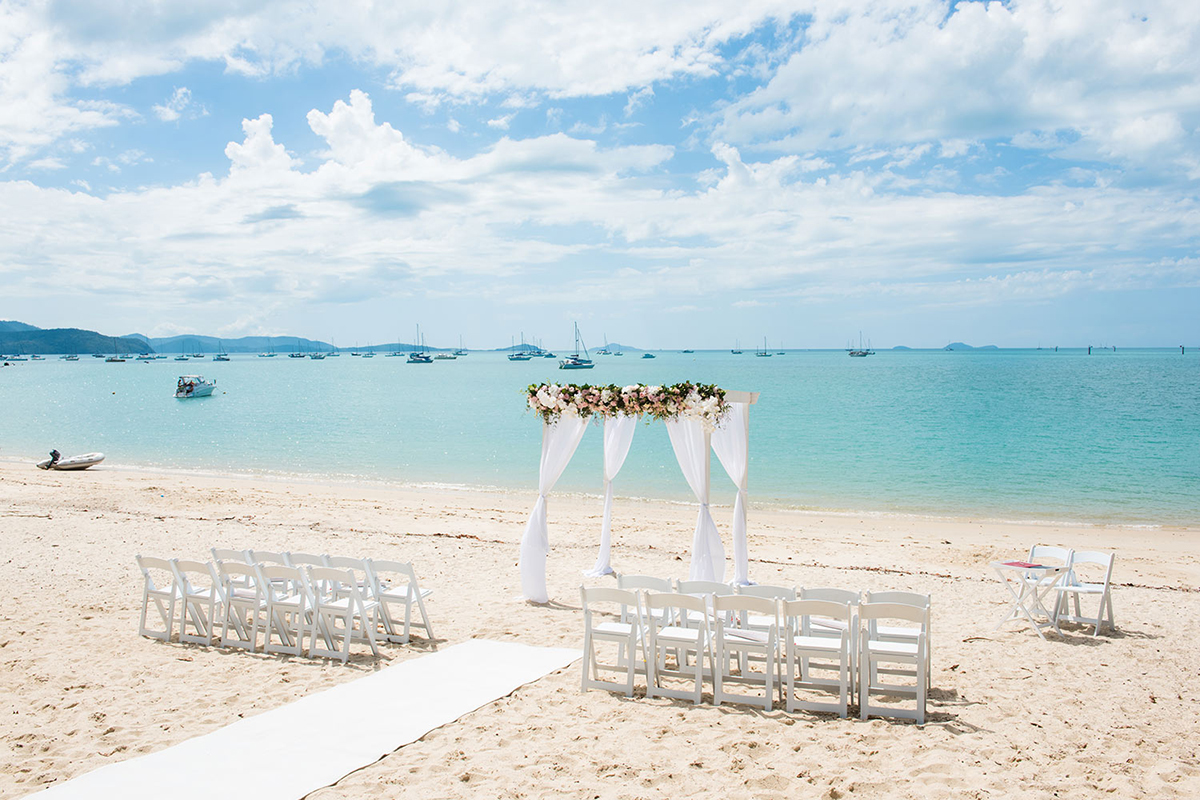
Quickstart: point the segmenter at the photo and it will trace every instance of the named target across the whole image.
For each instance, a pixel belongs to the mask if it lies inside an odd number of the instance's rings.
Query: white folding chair
[[[687,594],[664,594],[647,592],[644,596],[644,603],[648,614],[645,618],[647,639],[647,697],[664,696],[679,699],[691,699],[696,704],[701,703],[705,655],[711,660],[711,629],[709,625],[709,606],[705,599]],[[661,682],[663,677],[694,679],[694,689],[686,690],[664,687]],[[682,620],[690,618],[695,621],[692,627],[662,622],[667,619]],[[673,652],[676,660],[676,669],[668,669],[666,659],[668,650]],[[689,654],[695,654],[695,666],[688,666]],[[655,611],[670,612],[654,616]]]
[[[303,575],[299,569],[293,567],[259,563],[255,565],[258,586],[262,588],[264,599],[264,652],[301,656],[303,650],[303,641],[311,610]]]
[[[215,627],[219,614],[223,614],[224,598],[219,579],[212,563],[174,559],[170,561],[176,584],[179,588],[182,605],[180,616],[180,642],[207,645],[211,645],[216,634]],[[189,634],[189,621],[194,632]]]
[[[778,647],[777,600],[741,594],[731,595],[714,595],[713,608],[716,627],[712,655],[714,704],[719,705],[724,701],[763,706],[764,710],[770,711],[774,701]],[[762,697],[729,692],[726,688],[730,683],[763,688]],[[760,620],[771,620],[766,631],[749,627],[745,622],[752,616]],[[735,660],[740,666],[738,675],[726,674],[715,666],[728,664]],[[761,672],[753,669],[755,664],[762,664]]]
[[[743,586],[735,586],[736,593],[742,595],[765,598],[780,601],[794,601],[797,597],[797,587],[752,584]],[[766,618],[749,612],[742,621],[742,626],[752,630],[767,631],[772,624],[777,627],[778,642],[783,642],[787,631],[783,620],[776,614]],[[776,671],[782,676],[782,664],[783,650],[782,646],[778,647]],[[778,679],[779,698],[783,699],[783,682]],[[753,656],[747,655],[748,660],[754,660]],[[743,665],[744,669],[749,665]]]
[[[1072,549],[1057,546],[1035,545],[1031,546],[1026,562],[1033,564],[1041,564],[1049,566],[1061,566],[1065,568],[1059,583],[1065,582],[1068,576],[1074,554]],[[1034,584],[1038,582],[1041,576],[1036,572],[1027,572],[1022,579],[1028,584]]]
[[[139,635],[170,642],[175,620],[175,605],[180,596],[179,591],[170,562],[165,559],[137,555],[136,560],[143,577],[143,596],[139,627]],[[161,630],[151,628],[147,624],[148,609],[152,601],[164,626]]]
[[[675,580],[675,592],[701,598],[705,601],[708,626],[710,631],[715,630],[716,621],[713,609],[713,599],[717,596],[732,596],[736,594],[736,588],[732,585],[714,581],[694,580]],[[698,623],[694,615],[685,615],[676,620],[677,624],[686,627],[693,627]],[[732,674],[729,663],[722,664],[727,675]],[[687,654],[683,653],[684,657],[686,663]]]
[[[221,635],[221,646],[236,647],[256,651],[261,617],[266,605],[265,597],[254,566],[238,561],[216,561],[216,568],[225,599]]]
[[[375,633],[378,622],[378,602],[367,600],[359,589],[359,582],[353,570],[312,567],[302,574],[308,588],[308,594],[313,603],[309,634],[309,655],[313,657],[339,658],[344,664],[348,660],[352,641],[361,639],[368,642],[374,655],[379,656]],[[343,641],[339,648],[337,640]],[[327,587],[320,591],[319,586]]]
[[[637,659],[626,654],[636,654],[641,628],[638,597],[634,592],[606,587],[593,588],[581,587],[581,599],[584,616],[584,651],[581,690],[585,692],[589,689],[601,689],[609,691],[624,691],[627,698],[633,696],[635,674],[637,670]],[[597,655],[597,641],[619,644],[618,661],[612,664],[602,663]],[[624,672],[627,677],[624,684],[602,679],[601,672]],[[601,614],[606,606],[614,607],[612,615],[618,620],[595,621],[592,616]],[[618,621],[627,607],[634,607],[634,617],[630,622]]]
[[[839,638],[842,631],[848,631],[850,636],[851,678],[852,692],[857,682],[858,624],[857,609],[861,601],[861,592],[836,588],[818,588],[800,587],[796,598],[804,600],[819,600],[841,604],[849,604],[851,608],[851,619],[847,622],[839,619],[827,618],[817,615],[810,615],[810,636],[826,636],[834,639]]]
[[[420,588],[412,563],[407,562],[367,559],[366,565],[370,586],[370,597],[379,603],[379,616],[383,625],[385,642],[404,644],[410,641],[411,627],[423,629],[424,638],[436,648],[436,641],[423,599],[432,595],[432,590]],[[403,606],[403,617],[402,622],[392,611],[392,605]],[[415,604],[421,621],[414,621],[412,612]]]
[[[850,602],[802,599],[782,602],[785,633],[784,657],[786,708],[789,713],[797,709],[837,713],[846,719],[853,684],[852,675],[854,663],[850,625],[854,612]],[[837,692],[838,702],[823,702],[798,698],[797,689],[806,692]],[[826,624],[831,620],[847,624],[833,636]],[[814,667],[821,673],[836,672],[836,679],[813,676]],[[815,634],[817,620],[823,623],[819,634]]]
[[[926,651],[928,644],[924,628],[929,609],[904,604],[871,602],[860,604],[858,611],[860,623],[866,623],[860,631],[859,676],[860,718],[864,720],[873,715],[915,720],[919,725],[924,723],[928,682],[925,673],[929,659]],[[881,640],[871,638],[871,623],[880,620],[893,620],[914,623],[918,629],[909,641]],[[893,705],[871,704],[871,695],[910,696],[917,702],[914,710]],[[913,684],[884,683],[878,677],[883,674],[910,674],[914,679]],[[881,668],[885,665],[902,664],[913,668],[907,672]]]
[[[1106,621],[1111,630],[1115,628],[1111,596],[1111,578],[1115,554],[1092,551],[1074,551],[1066,579],[1054,588],[1058,593],[1055,615],[1057,620],[1094,625],[1093,637],[1097,636],[1102,626]],[[1099,605],[1096,618],[1081,616],[1080,595],[1099,596]],[[1091,564],[1103,571],[1102,579],[1091,582],[1080,580],[1080,572],[1087,578],[1089,570],[1079,568]],[[1070,604],[1073,599],[1074,613],[1069,613]]]
[[[923,629],[926,640],[926,652],[927,656],[926,671],[927,687],[931,686],[931,642],[931,599],[929,595],[903,591],[867,591],[864,595],[864,602],[889,603],[899,603],[925,609],[926,613]],[[918,629],[912,627],[880,625],[876,619],[870,622],[872,638],[882,641],[914,642]]]

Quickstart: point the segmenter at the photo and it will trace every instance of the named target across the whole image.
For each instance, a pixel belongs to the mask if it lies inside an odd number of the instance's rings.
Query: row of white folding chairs
[[[585,649],[582,689],[600,688],[632,694],[635,673],[647,675],[647,696],[664,695],[700,702],[703,678],[712,679],[714,702],[750,702],[771,709],[776,687],[784,694],[788,712],[798,709],[835,712],[846,716],[857,672],[860,716],[881,715],[910,718],[922,723],[929,684],[929,597],[903,592],[867,592],[867,600],[824,599],[839,590],[796,590],[789,587],[740,587],[735,592],[720,584],[677,581],[676,592],[659,592],[652,589],[582,589],[585,618]],[[910,710],[870,704],[872,694],[913,695],[917,708]],[[595,641],[615,641],[620,648],[616,664],[601,664],[596,652]],[[617,604],[617,622],[596,621],[591,617],[597,603]],[[795,691],[837,691],[838,701],[829,703],[798,699]],[[752,697],[728,692],[729,683],[761,686],[762,696]],[[685,691],[662,686],[661,677],[690,678],[694,688]],[[882,682],[880,675],[906,675],[915,682],[911,685]],[[600,679],[601,671],[625,672],[624,685]],[[662,581],[634,575],[626,584]],[[905,627],[880,624],[891,619],[917,624]],[[674,654],[675,669],[667,669],[666,652]]]
[[[410,563],[367,560],[326,560],[331,566],[296,566],[274,563],[218,560],[214,563],[137,556],[144,580],[143,600],[138,632],[143,635],[169,641],[177,623],[181,642],[209,645],[217,640],[223,645],[258,650],[258,630],[263,629],[263,652],[301,655],[307,637],[309,655],[348,659],[351,640],[366,641],[377,656],[377,638],[400,643],[408,642],[412,605],[417,603],[427,634],[430,630],[422,599],[429,594],[419,589]],[[151,628],[147,621],[151,604],[157,610],[163,629]],[[400,604],[406,608],[403,621],[394,614],[391,605]]]
[[[247,564],[268,564],[295,567],[322,567],[354,570],[358,577],[358,584],[365,597],[379,603],[385,640],[391,643],[409,643],[412,628],[422,629],[425,641],[434,642],[435,638],[423,600],[432,594],[432,590],[420,588],[411,562],[387,561],[285,551],[281,552],[248,549],[240,551],[213,547],[211,552],[215,561],[242,561]],[[403,606],[404,617],[402,622],[392,615],[392,606]],[[419,622],[413,618],[414,607],[420,616]]]
[[[619,589],[673,592],[707,597],[737,594],[787,601],[802,600],[816,600],[850,604],[852,615],[848,622],[830,618],[814,617],[810,623],[815,636],[837,636],[841,631],[849,630],[851,638],[851,689],[857,689],[858,617],[857,610],[864,597],[874,602],[893,602],[928,607],[931,603],[928,595],[897,591],[866,593],[838,588],[818,587],[726,584],[718,582],[685,580],[673,580],[641,575],[617,575]],[[911,641],[909,629],[881,624],[876,621],[870,624],[874,638],[884,641],[891,639],[901,642]],[[768,621],[751,615],[745,622],[748,627],[763,630]],[[931,648],[927,648],[926,679],[929,689],[932,674]],[[926,640],[930,638],[929,619],[925,627]]]
[[[1097,636],[1103,623],[1115,630],[1111,593],[1111,579],[1115,554],[1096,551],[1079,551],[1058,546],[1034,545],[1029,550],[1028,563],[1043,563],[1053,560],[1066,568],[1054,588],[1058,595],[1052,612],[1055,623],[1065,621],[1094,626],[1093,637]],[[1099,607],[1095,617],[1082,616],[1080,599],[1082,595],[1099,596]],[[1098,573],[1099,580],[1089,581],[1081,579],[1081,573],[1086,577],[1091,577],[1090,573]],[[1075,613],[1070,613],[1072,600]]]

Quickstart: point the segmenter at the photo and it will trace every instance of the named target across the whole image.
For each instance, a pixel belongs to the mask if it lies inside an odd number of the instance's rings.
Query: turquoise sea
[[[599,356],[591,372],[561,372],[553,359],[509,363],[503,354],[476,352],[457,360],[410,366],[403,358],[341,356],[320,361],[235,355],[230,363],[161,361],[112,364],[87,356],[74,363],[49,358],[0,368],[0,458],[42,458],[53,446],[66,455],[97,450],[107,453],[106,464],[532,490],[536,485],[541,421],[524,407],[524,386],[545,380],[627,384],[693,380],[762,393],[751,414],[750,501],[792,507],[1003,519],[1200,525],[1200,353],[1149,349],[1087,354],[1085,350],[884,351],[867,358],[849,358],[842,351],[792,351],[766,359],[720,351],[660,352],[656,359]],[[641,427],[616,486],[619,495],[674,499],[690,498],[661,424]],[[601,437],[598,427],[588,433],[557,490],[601,492]],[[219,380],[213,398],[179,401],[171,395],[181,373],[199,373]],[[713,503],[732,502],[733,486],[713,458]]]

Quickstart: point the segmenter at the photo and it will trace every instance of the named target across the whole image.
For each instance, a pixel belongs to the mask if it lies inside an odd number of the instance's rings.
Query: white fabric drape
[[[746,523],[746,506],[748,479],[748,447],[749,403],[731,403],[730,408],[712,435],[712,447],[727,474],[737,487],[737,494],[733,511],[732,532],[734,571],[733,582],[742,585],[749,585],[748,570],[748,553]]]
[[[684,476],[700,504],[699,514],[693,540],[692,560],[689,575],[690,580],[723,581],[725,566],[724,549],[718,532],[709,510],[709,462],[710,436],[699,420],[687,418],[673,418],[665,422],[670,441]]]
[[[529,518],[521,543],[519,567],[523,594],[526,599],[540,603],[548,602],[545,568],[549,548],[547,510],[547,496],[570,461],[586,429],[587,420],[581,417],[564,415],[554,423],[544,423],[539,478],[539,495]]]
[[[619,415],[615,417],[607,417],[604,421],[604,484],[605,490],[600,549],[597,560],[593,568],[583,574],[592,577],[599,577],[613,572],[610,563],[611,539],[611,521],[613,494],[613,487],[612,483],[626,459],[637,426],[638,416]]]

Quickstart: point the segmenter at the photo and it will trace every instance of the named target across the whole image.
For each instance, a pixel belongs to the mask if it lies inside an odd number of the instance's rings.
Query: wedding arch
[[[712,385],[681,383],[670,386],[612,386],[537,384],[528,387],[528,405],[543,418],[543,434],[537,499],[522,537],[519,566],[524,597],[529,601],[548,602],[545,568],[549,549],[547,496],[568,465],[592,417],[602,419],[604,440],[604,510],[599,553],[594,567],[586,573],[596,577],[610,572],[612,484],[627,456],[637,424],[643,416],[663,421],[682,473],[700,505],[693,540],[689,579],[723,581],[726,567],[724,546],[709,509],[710,456],[713,451],[737,488],[732,524],[734,583],[749,584],[746,532],[746,506],[748,467],[749,407],[756,403],[759,393],[727,391]]]

